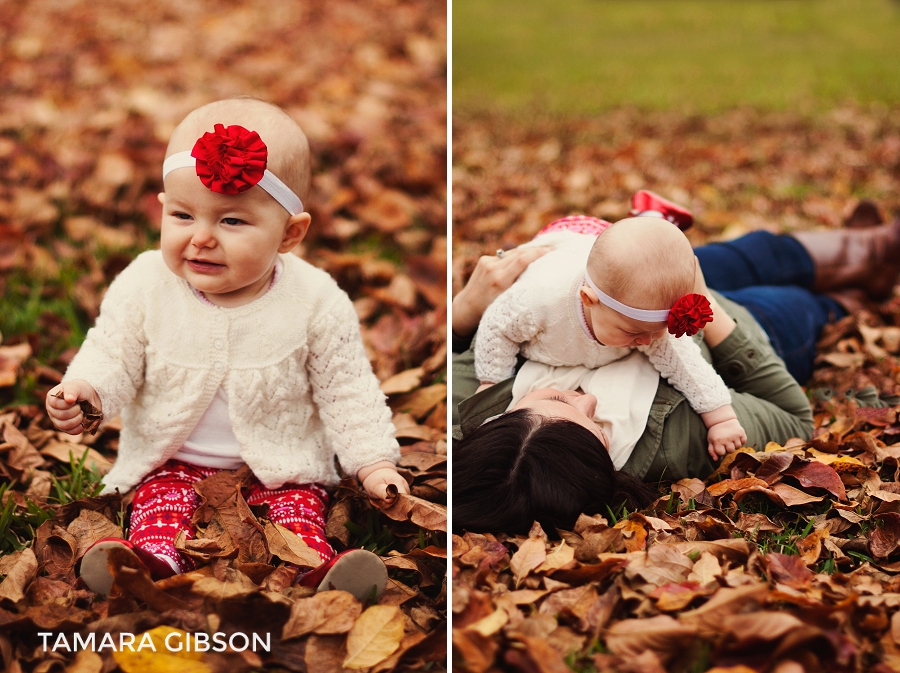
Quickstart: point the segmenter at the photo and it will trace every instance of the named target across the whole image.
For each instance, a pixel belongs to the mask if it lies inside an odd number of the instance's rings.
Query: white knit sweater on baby
[[[390,412],[364,350],[357,316],[350,300],[329,275],[293,255],[282,255],[283,272],[266,295],[237,308],[222,308],[204,303],[186,282],[167,269],[159,250],[142,253],[111,284],[101,305],[100,316],[65,374],[65,380],[85,379],[97,390],[107,420],[121,413],[123,423],[117,461],[104,480],[104,492],[128,490],[177,452],[211,403],[220,385],[228,396],[230,417],[243,459],[266,488],[277,488],[287,482],[332,485],[340,480],[333,461],[336,454],[345,473],[355,475],[360,468],[384,460],[395,462],[400,458]]]
[[[564,241],[529,266],[509,289],[500,295],[483,314],[474,343],[476,373],[480,381],[500,382],[514,375],[517,353],[533,361],[555,366],[582,366],[597,368],[627,356],[632,349],[625,347],[611,347],[600,344],[588,330],[579,294],[594,236],[569,233],[553,241]],[[636,349],[645,353],[659,373],[684,395],[693,409],[700,414],[731,403],[730,393],[721,378],[703,357],[699,347],[691,338],[666,335],[647,346],[640,346]],[[536,239],[535,245],[552,242],[549,235]]]

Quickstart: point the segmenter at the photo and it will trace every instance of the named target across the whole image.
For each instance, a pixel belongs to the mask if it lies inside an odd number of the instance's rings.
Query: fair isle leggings
[[[194,536],[190,520],[201,501],[192,485],[222,470],[193,465],[174,460],[170,460],[146,476],[136,489],[132,507],[129,540],[137,546],[158,556],[163,557],[183,573],[195,568],[192,560],[181,555],[173,544],[178,531],[183,531],[188,540]],[[326,562],[336,553],[325,539],[325,517],[329,497],[322,487],[316,484],[289,484],[277,489],[267,489],[254,477],[253,482],[242,494],[249,505],[269,504],[268,518],[294,532]]]

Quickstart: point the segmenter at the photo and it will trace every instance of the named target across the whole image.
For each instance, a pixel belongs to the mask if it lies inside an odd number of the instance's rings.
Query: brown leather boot
[[[859,201],[850,215],[845,219],[843,224],[845,228],[865,228],[880,225],[884,223],[884,219],[879,208],[876,203],[868,199],[864,199]]]
[[[900,271],[900,217],[891,224],[861,228],[820,231],[807,231],[795,232],[791,235],[802,244],[814,262],[816,273],[814,291],[826,293],[849,288],[863,289],[871,299],[881,300],[890,296]]]

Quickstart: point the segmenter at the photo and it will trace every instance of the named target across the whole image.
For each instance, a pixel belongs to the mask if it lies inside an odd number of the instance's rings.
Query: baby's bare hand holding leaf
[[[46,407],[48,415],[56,428],[65,433],[76,435],[85,432],[95,434],[103,419],[102,404],[94,388],[84,380],[73,380],[61,383],[50,391],[46,398]]]

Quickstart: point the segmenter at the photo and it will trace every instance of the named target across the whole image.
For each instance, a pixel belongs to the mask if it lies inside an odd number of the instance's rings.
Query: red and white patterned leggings
[[[190,519],[201,502],[192,485],[222,470],[197,466],[174,460],[170,460],[146,476],[136,489],[132,507],[129,541],[154,554],[163,556],[175,563],[182,573],[195,568],[194,562],[177,551],[173,543],[177,533],[183,530],[187,539],[194,538]],[[326,562],[336,554],[325,538],[325,517],[329,497],[322,487],[316,484],[289,484],[277,489],[267,489],[254,477],[250,486],[242,492],[246,502],[251,505],[269,504],[268,518],[294,532]]]

